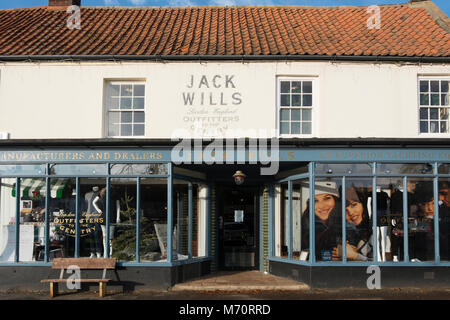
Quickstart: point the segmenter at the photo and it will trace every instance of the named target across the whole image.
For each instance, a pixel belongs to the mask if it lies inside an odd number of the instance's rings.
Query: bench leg
[[[106,294],[106,283],[104,282],[99,282],[99,297],[103,298]]]
[[[53,298],[58,294],[58,283],[52,282],[50,282],[50,297]]]

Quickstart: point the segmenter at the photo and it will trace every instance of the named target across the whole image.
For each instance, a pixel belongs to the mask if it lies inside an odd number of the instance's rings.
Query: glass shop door
[[[259,208],[258,187],[240,186],[219,187],[218,198],[218,254],[219,270],[242,270],[257,269],[259,266]]]

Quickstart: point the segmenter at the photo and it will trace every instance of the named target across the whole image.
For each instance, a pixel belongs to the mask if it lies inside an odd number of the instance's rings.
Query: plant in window
[[[126,190],[124,196],[121,200],[121,208],[125,209],[120,211],[121,218],[123,217],[122,221],[127,221],[127,225],[118,226],[116,236],[112,241],[112,245],[114,249],[112,256],[123,261],[131,261],[136,259],[136,209],[131,206],[131,202],[135,199],[131,196],[129,196]],[[161,254],[156,233],[149,219],[145,217],[141,217],[140,222],[140,245],[139,252],[142,259],[150,261],[158,260],[161,258]]]

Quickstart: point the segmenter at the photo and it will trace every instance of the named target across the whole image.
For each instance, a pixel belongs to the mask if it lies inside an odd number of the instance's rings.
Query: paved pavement
[[[109,290],[106,297],[102,299],[98,297],[98,291],[64,291],[53,300],[201,300],[205,301],[216,300],[298,300],[450,300],[450,288],[431,289],[399,288],[374,290],[364,289],[335,289],[331,290],[317,289],[311,289],[305,284],[257,271],[248,271],[244,272],[220,272],[184,283],[178,284],[168,290],[137,290],[133,292],[116,292]],[[49,296],[47,291],[33,292],[0,292],[0,300],[50,300]]]
[[[247,291],[247,292],[256,290],[263,291],[291,291],[310,290],[309,286],[303,283],[254,270],[255,271],[233,272],[219,272],[194,280],[178,284],[171,288],[171,291],[213,292],[236,291]]]

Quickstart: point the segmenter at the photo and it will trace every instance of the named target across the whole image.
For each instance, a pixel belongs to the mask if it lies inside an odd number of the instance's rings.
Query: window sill
[[[450,133],[419,133],[418,136],[418,138],[450,138]]]

